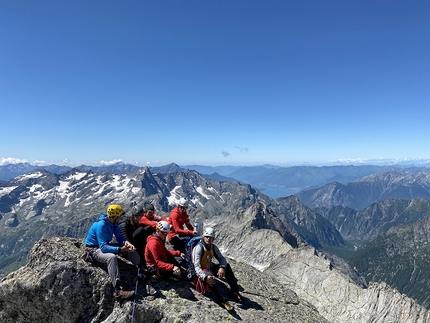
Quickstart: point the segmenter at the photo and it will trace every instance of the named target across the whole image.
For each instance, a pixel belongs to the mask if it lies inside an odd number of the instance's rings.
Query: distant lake
[[[271,187],[267,188],[258,188],[262,193],[272,198],[286,197],[294,194],[295,193],[293,190],[286,188],[274,187]]]

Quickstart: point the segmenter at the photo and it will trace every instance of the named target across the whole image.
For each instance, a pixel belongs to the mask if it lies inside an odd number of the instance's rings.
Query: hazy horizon
[[[300,163],[282,164],[272,164],[268,163],[260,164],[220,164],[214,165],[194,163],[181,164],[171,161],[170,163],[154,165],[148,163],[128,162],[120,160],[104,161],[91,163],[87,164],[83,163],[75,163],[71,161],[35,161],[23,160],[15,158],[0,158],[0,166],[12,164],[27,163],[37,166],[41,166],[54,165],[75,167],[83,165],[92,166],[106,166],[113,165],[117,163],[121,163],[139,166],[143,167],[146,166],[156,167],[168,165],[174,163],[180,166],[195,166],[218,167],[234,167],[257,166],[270,166],[281,167],[304,166],[328,166],[351,165],[355,166],[366,165],[388,166],[391,165],[414,165],[416,166],[430,164],[430,159],[404,159],[400,160],[392,159],[366,160],[368,159],[356,160],[349,160],[335,161],[323,163],[308,163],[304,162]]]

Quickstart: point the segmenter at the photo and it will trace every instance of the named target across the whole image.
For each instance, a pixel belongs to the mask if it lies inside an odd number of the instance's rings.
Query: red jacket
[[[174,264],[168,263],[168,256],[180,256],[181,252],[178,250],[168,250],[165,246],[165,244],[163,240],[155,234],[148,237],[146,246],[145,251],[145,259],[148,266],[154,266],[158,269],[166,271],[173,271]]]
[[[150,226],[154,228],[156,228],[157,222],[162,220],[164,221],[168,221],[168,219],[154,214],[155,213],[149,214],[146,212],[144,212],[144,214],[139,221],[138,225],[141,226]]]
[[[171,229],[168,235],[168,239],[170,242],[170,239],[177,235],[184,236],[193,236],[194,228],[190,222],[189,219],[188,213],[181,214],[178,208],[179,207],[175,207],[170,214],[170,215],[168,219],[168,223],[171,224]],[[185,224],[186,226],[189,230],[184,230],[183,228]]]

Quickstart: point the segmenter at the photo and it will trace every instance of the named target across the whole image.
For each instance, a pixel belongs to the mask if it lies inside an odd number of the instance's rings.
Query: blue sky
[[[27,161],[31,163],[82,164],[94,165],[119,161],[157,166],[174,162],[180,165],[253,165],[269,163],[278,165],[329,164],[336,161],[353,162],[380,160],[429,159],[430,113],[430,1],[256,1],[252,0],[182,1],[119,1],[115,0],[69,1],[31,1],[7,0],[0,2],[0,161]]]

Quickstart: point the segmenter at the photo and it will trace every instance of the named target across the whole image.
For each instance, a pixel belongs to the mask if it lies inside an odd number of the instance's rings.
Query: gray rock
[[[397,323],[417,323],[430,322],[430,312],[412,299],[383,283],[370,283],[368,287],[364,279],[343,260],[316,250],[312,247],[301,244],[297,249],[285,243],[284,237],[288,229],[275,225],[277,221],[266,206],[258,203],[244,211],[227,217],[216,217],[204,224],[214,226],[218,231],[215,242],[225,254],[237,260],[249,263],[263,271],[266,276],[271,276],[277,281],[286,285],[298,295],[299,299],[308,301],[329,321],[335,323],[368,323],[372,322]]]
[[[12,214],[9,218],[5,220],[5,226],[10,227],[16,227],[18,224],[18,220],[16,214]]]
[[[85,250],[81,239],[55,237],[50,239],[39,240],[32,249],[28,264],[5,277],[0,283],[0,321],[5,323],[86,322],[122,323],[130,322],[132,313],[136,322],[160,322],[164,323],[241,321],[246,322],[285,322],[328,323],[311,304],[302,300],[283,284],[248,265],[229,260],[236,274],[243,292],[244,300],[242,304],[236,303],[234,311],[228,313],[208,297],[197,294],[191,284],[187,281],[175,282],[163,280],[153,277],[146,282],[138,284],[135,308],[133,299],[121,303],[113,300],[113,288],[106,271],[101,267],[87,263],[80,258]],[[135,289],[136,267],[119,256],[122,279],[129,288]],[[155,295],[148,294],[147,284],[156,291]],[[228,288],[223,285],[221,289],[227,296]]]

